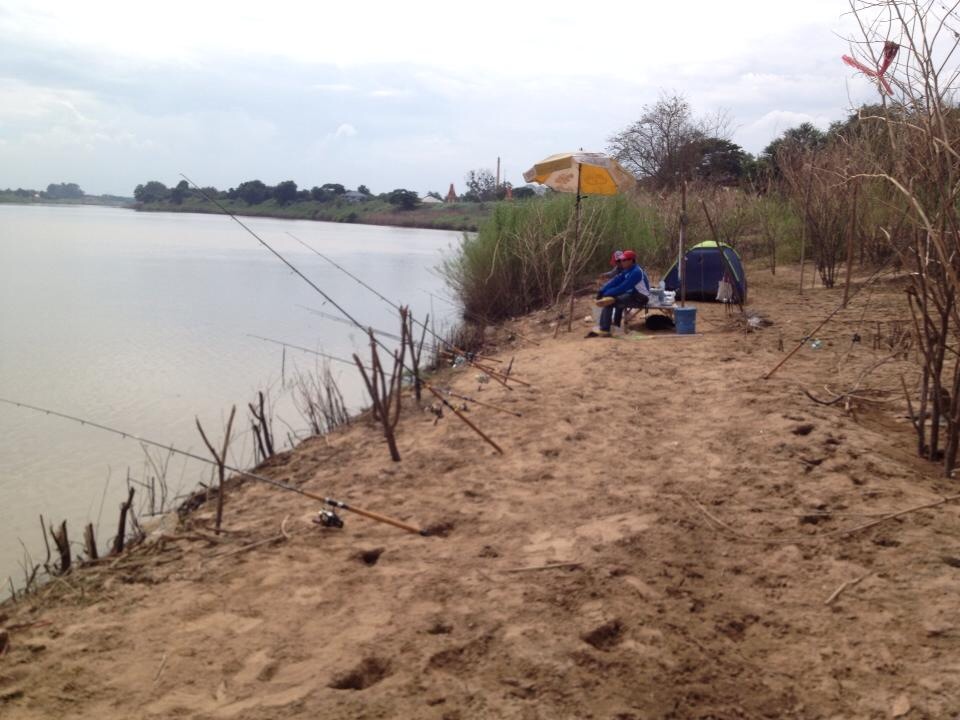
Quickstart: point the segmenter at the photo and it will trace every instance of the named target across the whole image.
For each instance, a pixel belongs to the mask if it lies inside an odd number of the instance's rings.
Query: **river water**
[[[200,454],[207,455],[194,425],[195,415],[219,438],[231,405],[236,404],[240,429],[250,428],[246,406],[260,389],[272,388],[278,441],[307,426],[292,402],[289,379],[297,373],[316,370],[318,357],[248,337],[259,335],[345,357],[357,349],[366,352],[365,335],[304,308],[337,315],[337,311],[234,222],[224,216],[151,213],[101,207],[0,205],[0,397],[54,409]],[[43,560],[39,515],[56,522],[67,519],[72,541],[79,548],[83,523],[94,522],[101,547],[114,535],[120,501],[126,496],[126,474],[143,479],[145,455],[139,444],[85,426],[0,404],[0,599],[6,595],[7,577],[22,581],[23,542],[32,558]],[[397,332],[397,312],[286,234],[294,234],[399,303],[410,304],[417,318],[433,311],[439,327],[452,323],[455,309],[430,295],[444,296],[443,282],[433,273],[442,256],[459,242],[454,232],[255,218],[242,220],[364,324]],[[210,467],[174,457],[166,470],[170,493],[185,493],[210,478]],[[350,408],[362,403],[362,382],[353,367],[331,364]],[[248,431],[236,441],[232,461],[245,467],[252,461],[252,440]]]

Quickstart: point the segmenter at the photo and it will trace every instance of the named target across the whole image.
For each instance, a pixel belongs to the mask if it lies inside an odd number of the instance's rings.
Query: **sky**
[[[755,154],[786,129],[807,121],[824,128],[876,94],[875,88],[840,62],[854,29],[846,0],[809,0],[795,4],[756,0],[663,3],[502,1],[397,3],[374,0],[358,3],[167,1],[153,3],[107,0],[0,0],[0,187],[44,188],[51,182],[77,182],[87,193],[131,195],[136,185],[153,179],[173,186],[183,173],[200,185],[225,189],[256,177],[271,185],[290,178],[303,188],[335,181],[353,189],[362,183],[376,193],[399,188],[445,193],[451,181],[460,192],[469,169],[494,169],[500,156],[505,180],[522,185],[521,172],[549,154],[576,149],[603,151],[610,136],[634,121],[662,94],[683,93],[698,114],[729,113],[733,140]]]

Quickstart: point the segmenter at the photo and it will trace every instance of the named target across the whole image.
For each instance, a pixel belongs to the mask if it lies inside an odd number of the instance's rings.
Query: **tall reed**
[[[574,242],[574,197],[560,194],[545,198],[498,205],[492,217],[483,224],[476,235],[465,235],[457,253],[445,260],[440,270],[463,303],[466,316],[484,317],[493,321],[521,314],[555,303],[561,295],[576,288],[584,269],[602,269],[613,250],[626,248],[635,249],[642,265],[662,262],[664,244],[661,224],[656,213],[621,196],[609,198],[586,198],[582,200],[579,238]]]

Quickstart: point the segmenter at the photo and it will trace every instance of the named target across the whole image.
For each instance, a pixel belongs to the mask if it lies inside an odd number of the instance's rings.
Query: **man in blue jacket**
[[[612,323],[616,311],[616,323],[619,327],[625,307],[642,308],[648,304],[650,292],[649,280],[646,273],[636,262],[636,254],[631,249],[623,252],[620,264],[622,272],[611,279],[597,293],[598,305],[603,307],[599,321],[599,331],[591,331],[587,337],[609,337]]]

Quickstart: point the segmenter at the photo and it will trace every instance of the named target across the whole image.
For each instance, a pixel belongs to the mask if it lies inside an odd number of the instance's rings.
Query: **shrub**
[[[440,269],[463,303],[467,315],[495,320],[520,314],[554,303],[565,293],[576,287],[587,271],[606,269],[606,262],[614,249],[629,248],[636,251],[642,265],[662,261],[664,245],[656,214],[622,196],[608,198],[590,197],[581,202],[580,238],[575,248],[573,238],[574,197],[556,194],[545,199],[497,205],[491,218],[483,223],[476,235],[465,235],[457,252],[443,263]]]

